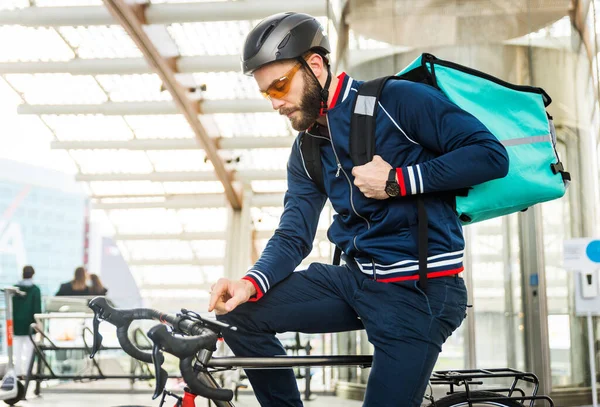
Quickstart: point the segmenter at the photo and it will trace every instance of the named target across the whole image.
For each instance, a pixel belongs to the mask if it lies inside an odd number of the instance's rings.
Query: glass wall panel
[[[470,260],[473,285],[471,296],[473,300],[473,308],[468,311],[469,317],[473,319],[475,326],[476,368],[499,368],[508,366],[519,369],[524,368],[524,350],[523,317],[521,295],[521,275],[519,253],[518,215],[505,216],[468,226],[467,252]]]
[[[581,334],[582,330],[581,319],[574,316],[573,297],[573,276],[563,268],[563,240],[572,238],[571,211],[579,208],[571,208],[569,194],[576,192],[572,189],[568,189],[566,197],[542,204],[542,209],[544,240],[544,252],[548,307],[548,323],[552,381],[553,387],[583,385],[585,369],[583,363],[585,356],[585,344]],[[560,141],[557,146],[558,153],[566,168],[570,169],[567,161],[567,146]]]

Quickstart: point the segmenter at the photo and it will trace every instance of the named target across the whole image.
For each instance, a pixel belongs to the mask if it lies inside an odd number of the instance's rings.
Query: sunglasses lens
[[[269,98],[273,98],[278,99],[282,98],[289,92],[290,88],[291,80],[287,77],[283,77],[274,83],[267,89],[265,93],[267,94]]]

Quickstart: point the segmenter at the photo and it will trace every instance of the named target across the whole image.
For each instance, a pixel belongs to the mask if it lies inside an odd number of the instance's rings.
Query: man
[[[23,296],[13,296],[13,317],[14,327],[13,348],[16,374],[20,376],[25,375],[33,354],[33,345],[28,335],[30,330],[30,326],[34,321],[34,314],[41,314],[41,292],[38,286],[33,283],[33,278],[35,271],[32,266],[28,265],[22,269],[22,279],[15,286],[27,295]]]
[[[239,327],[242,333],[225,333],[225,340],[237,356],[266,356],[286,354],[274,333],[288,331],[319,333],[365,329],[375,351],[365,397],[365,406],[420,406],[428,379],[444,342],[465,318],[467,293],[461,276],[464,244],[461,227],[453,208],[453,197],[450,192],[507,175],[508,161],[505,149],[479,121],[453,104],[439,91],[426,85],[399,80],[388,82],[383,91],[377,116],[376,155],[367,165],[353,167],[349,150],[349,130],[353,104],[359,83],[345,74],[332,77],[327,56],[331,48],[320,24],[311,16],[295,13],[282,13],[265,18],[247,35],[241,63],[244,73],[253,75],[260,89],[271,101],[273,108],[289,118],[294,129],[307,132],[296,139],[288,164],[288,188],[280,224],[258,261],[241,280],[220,279],[213,287],[208,311],[216,310],[219,319]],[[247,374],[262,406],[302,406],[292,370],[248,370]],[[343,251],[346,265],[340,266],[313,263],[306,271],[292,272],[311,251],[320,213],[328,197],[337,214],[328,232],[329,239]],[[426,292],[418,286],[417,214],[416,195],[423,194],[429,219],[428,284]],[[300,147],[303,136],[323,139],[320,149],[326,195],[321,192],[306,171]],[[386,192],[388,177],[398,184],[399,197],[391,197]]]

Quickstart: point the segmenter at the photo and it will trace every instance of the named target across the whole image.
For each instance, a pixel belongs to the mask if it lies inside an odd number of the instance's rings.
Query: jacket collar
[[[354,80],[344,72],[337,76],[339,81],[335,92],[330,105],[328,108],[330,110],[334,108],[339,104],[343,102],[347,98],[350,91],[351,86]]]

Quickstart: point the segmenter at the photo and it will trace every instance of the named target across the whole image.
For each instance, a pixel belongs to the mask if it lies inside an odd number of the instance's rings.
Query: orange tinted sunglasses
[[[302,66],[303,64],[300,61],[280,78],[275,80],[270,84],[266,90],[261,92],[264,97],[268,99],[274,98],[276,99],[280,99],[284,97],[290,91],[292,79]]]

